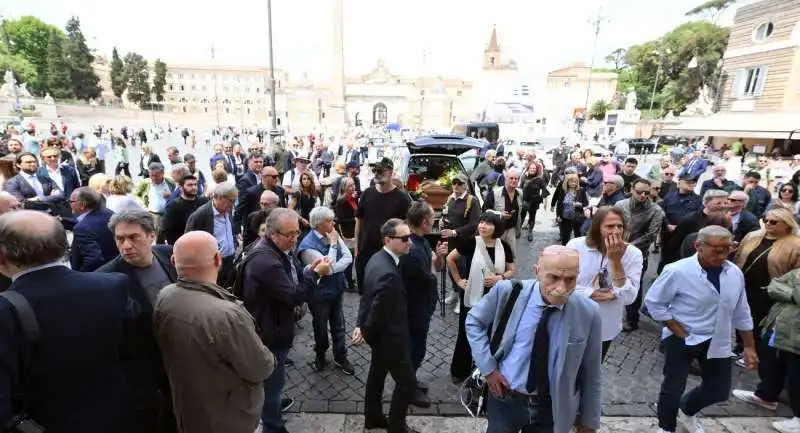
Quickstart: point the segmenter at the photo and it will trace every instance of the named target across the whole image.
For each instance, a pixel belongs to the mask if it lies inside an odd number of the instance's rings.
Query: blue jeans
[[[731,389],[732,363],[731,358],[722,358],[708,359],[706,355],[709,347],[709,341],[693,346],[687,346],[682,338],[673,335],[661,341],[664,352],[663,380],[658,400],[657,413],[660,428],[669,432],[676,432],[678,410],[681,409],[686,415],[693,416],[708,406],[727,400]],[[691,363],[697,358],[701,374],[701,384],[684,395],[687,380]]]
[[[410,360],[415,372],[419,369],[426,355],[427,339],[430,327],[430,322],[437,305],[435,298],[431,301],[420,299],[413,300],[417,305],[410,306],[409,323],[410,351]]]
[[[281,400],[285,383],[285,372],[284,363],[288,356],[289,349],[281,349],[272,351],[275,358],[275,368],[272,374],[263,382],[264,388],[264,403],[261,417],[263,425],[263,433],[269,433],[278,432],[284,428],[284,421],[281,414]]]
[[[312,323],[315,343],[314,350],[318,356],[324,356],[329,346],[328,331],[328,326],[330,323],[330,332],[333,343],[333,353],[335,361],[346,357],[348,352],[346,350],[345,323],[342,304],[343,300],[343,294],[340,294],[334,298],[322,300],[311,299],[308,304],[312,317]]]
[[[505,397],[501,398],[496,397],[490,392],[488,397],[487,406],[487,413],[488,425],[486,433],[517,433],[521,430],[525,433],[553,433],[553,423],[552,416],[548,415],[548,419],[538,420],[539,412],[536,407],[532,407],[526,397],[521,394],[508,391]]]

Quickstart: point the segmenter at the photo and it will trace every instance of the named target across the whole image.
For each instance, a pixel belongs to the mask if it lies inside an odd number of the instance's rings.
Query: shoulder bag
[[[462,405],[472,417],[478,417],[484,414],[486,409],[484,403],[488,395],[488,389],[485,379],[477,367],[470,376],[462,384],[459,390],[459,398]],[[502,312],[497,328],[490,338],[490,351],[493,357],[498,349],[502,340],[503,335],[513,309],[522,289],[522,283],[518,280],[512,280],[512,290]]]
[[[27,415],[30,399],[28,391],[31,379],[32,352],[35,344],[38,340],[40,335],[38,322],[35,314],[30,304],[24,296],[14,291],[0,292],[0,296],[4,298],[12,305],[16,318],[23,330],[29,347],[22,359],[20,371],[20,385],[17,394],[18,399],[21,403],[19,409],[6,424],[2,426],[2,433],[42,433],[46,430]]]

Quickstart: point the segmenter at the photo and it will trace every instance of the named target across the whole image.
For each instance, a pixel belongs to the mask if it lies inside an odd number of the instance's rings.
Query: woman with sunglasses
[[[460,290],[459,294],[462,305],[459,314],[459,328],[451,365],[451,376],[454,383],[461,383],[472,373],[473,361],[469,344],[466,336],[465,325],[466,316],[472,306],[476,304],[499,281],[512,278],[515,273],[514,252],[508,243],[500,239],[504,232],[505,223],[500,212],[488,210],[480,216],[477,228],[478,236],[466,239],[448,254],[446,261],[449,270]],[[467,275],[463,275],[458,264],[463,258],[466,263]]]
[[[800,267],[800,236],[797,235],[798,225],[795,219],[794,212],[785,208],[779,207],[768,212],[764,220],[763,229],[750,233],[744,237],[739,246],[735,261],[744,274],[747,299],[753,319],[754,325],[753,336],[761,336],[760,324],[769,311],[774,302],[768,295],[765,289],[773,278],[786,274],[791,270]]]
[[[792,183],[787,183],[782,185],[778,191],[778,196],[771,201],[767,208],[767,212],[778,207],[783,207],[788,209],[794,213],[796,219],[798,219],[798,214],[800,214],[800,203],[798,200],[798,193],[797,186]]]
[[[622,330],[622,323],[626,305],[633,303],[640,288],[640,279],[643,269],[643,256],[640,250],[624,241],[628,226],[622,209],[607,206],[599,208],[592,219],[586,236],[571,239],[566,246],[578,250],[580,262],[576,293],[585,295],[598,303],[602,324],[602,359],[604,360],[612,341]]]

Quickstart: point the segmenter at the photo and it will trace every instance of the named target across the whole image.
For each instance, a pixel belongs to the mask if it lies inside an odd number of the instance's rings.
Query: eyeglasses
[[[737,248],[735,244],[727,245],[713,245],[706,243],[702,243],[703,246],[708,247],[714,252],[721,255],[723,254],[726,255]]]
[[[410,241],[411,236],[410,235],[407,235],[403,236],[388,236],[389,238],[399,240],[405,243]]]
[[[664,173],[664,176],[674,176],[674,173]]]
[[[289,238],[296,238],[300,236],[301,234],[302,233],[298,230],[299,231],[293,231],[286,233],[278,232],[276,233],[280,235]]]
[[[775,219],[764,219],[764,223],[767,225],[773,226],[777,225],[780,221]]]
[[[744,199],[740,199],[730,198],[728,200],[731,202],[744,202]]]
[[[789,192],[787,193],[792,193],[795,192],[791,189],[782,189],[781,192],[782,193]]]

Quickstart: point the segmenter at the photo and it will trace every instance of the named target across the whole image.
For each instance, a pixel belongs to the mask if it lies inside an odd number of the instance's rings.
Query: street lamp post
[[[271,119],[271,129],[269,133],[270,137],[270,149],[273,149],[275,137],[279,135],[277,128],[276,92],[276,82],[274,72],[273,34],[272,15],[272,0],[267,0],[268,37],[270,85],[270,106],[272,114]]]

